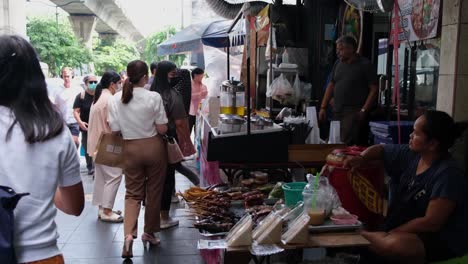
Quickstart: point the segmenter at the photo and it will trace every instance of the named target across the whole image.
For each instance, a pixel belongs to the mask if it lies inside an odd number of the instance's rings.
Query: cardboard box
[[[299,145],[288,145],[288,160],[294,162],[321,162],[325,163],[327,155],[331,153],[333,150],[346,148],[346,145],[342,144],[303,144]]]

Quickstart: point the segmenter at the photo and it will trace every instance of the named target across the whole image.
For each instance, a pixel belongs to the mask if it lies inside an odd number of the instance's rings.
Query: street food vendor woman
[[[410,136],[409,145],[375,145],[369,148],[359,156],[346,158],[345,166],[355,168],[371,160],[382,160],[386,170],[391,179],[390,184],[390,200],[387,214],[382,232],[363,232],[362,235],[371,242],[370,249],[374,254],[390,263],[423,263],[444,260],[466,255],[468,246],[468,189],[467,178],[454,159],[450,156],[448,149],[453,145],[455,136],[453,119],[444,112],[430,110],[416,120],[413,132]]]

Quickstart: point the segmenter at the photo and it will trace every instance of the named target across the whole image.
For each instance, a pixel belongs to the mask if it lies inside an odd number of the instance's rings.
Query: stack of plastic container
[[[369,123],[371,131],[374,136],[374,144],[398,144],[398,128],[397,121],[378,121],[376,122],[371,122]],[[414,121],[400,121],[401,135],[401,144],[407,144],[409,141],[409,137],[413,130]]]

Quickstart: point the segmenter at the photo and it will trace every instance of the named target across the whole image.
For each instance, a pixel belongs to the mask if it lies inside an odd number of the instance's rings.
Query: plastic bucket
[[[282,188],[284,192],[285,201],[286,205],[291,207],[292,206],[296,205],[298,201],[299,202],[303,200],[303,198],[302,193],[307,183],[305,182],[290,182],[292,183],[287,183],[282,186]]]

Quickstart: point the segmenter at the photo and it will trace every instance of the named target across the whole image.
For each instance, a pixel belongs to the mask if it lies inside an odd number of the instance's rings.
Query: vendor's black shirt
[[[85,92],[83,100],[82,97],[82,93],[79,93],[76,97],[74,102],[73,109],[79,108],[80,110],[80,118],[82,121],[87,123],[89,121],[90,109],[94,99],[94,96],[86,92]]]
[[[377,83],[377,77],[373,65],[368,59],[361,57],[357,57],[355,60],[348,64],[340,61],[337,62],[332,70],[331,81],[334,85],[333,95],[334,101],[334,112],[340,113],[360,110],[364,105],[369,93],[369,85]]]
[[[454,201],[456,204],[455,212],[450,216],[448,221],[437,234],[439,241],[443,241],[446,246],[456,255],[462,255],[467,252],[468,246],[468,186],[466,178],[463,172],[457,165],[455,160],[449,157],[434,162],[430,168],[421,174],[416,175],[416,171],[420,156],[409,149],[408,145],[384,145],[384,158],[385,168],[391,178],[390,191],[391,195],[389,209],[384,229],[389,231],[413,219],[424,216],[430,200],[437,198],[445,198]]]

